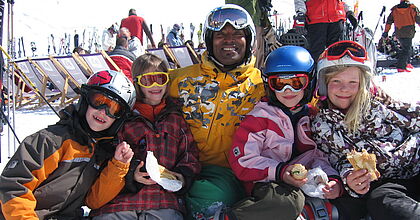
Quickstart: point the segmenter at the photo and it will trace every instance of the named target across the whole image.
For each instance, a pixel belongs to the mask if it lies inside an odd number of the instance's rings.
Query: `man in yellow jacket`
[[[237,180],[229,167],[228,160],[228,152],[231,148],[233,135],[241,120],[265,94],[260,72],[255,66],[255,59],[252,55],[253,48],[255,41],[255,27],[249,14],[241,7],[229,4],[213,9],[207,17],[203,30],[207,50],[202,57],[202,63],[171,71],[170,73],[172,80],[170,90],[170,95],[181,100],[184,116],[190,127],[200,152],[199,158],[203,166],[200,180],[195,181],[187,197],[187,206],[189,213],[189,218],[197,218],[213,216],[216,210],[224,206],[230,206],[243,197],[244,193],[241,183]]]

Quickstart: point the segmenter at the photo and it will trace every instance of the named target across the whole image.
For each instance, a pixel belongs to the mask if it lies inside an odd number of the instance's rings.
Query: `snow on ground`
[[[378,75],[374,76],[374,82],[385,90],[391,96],[396,99],[407,102],[420,104],[420,80],[420,68],[416,68],[409,73],[399,73],[394,69],[386,69],[380,72]],[[51,124],[54,124],[58,119],[55,113],[47,107],[36,110],[15,110],[15,131],[20,141],[22,141],[27,136]],[[9,158],[14,152],[13,139],[13,133],[8,134],[8,129],[7,125],[4,125],[4,130],[1,134],[1,154],[0,171],[2,171]],[[10,143],[9,145],[8,137],[10,137]],[[18,146],[16,143],[16,149]]]

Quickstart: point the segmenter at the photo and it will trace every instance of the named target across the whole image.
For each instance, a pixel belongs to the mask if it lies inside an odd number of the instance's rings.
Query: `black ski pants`
[[[419,177],[407,180],[385,180],[378,183],[372,182],[371,185],[371,190],[364,196],[360,198],[356,198],[348,196],[336,199],[332,201],[339,211],[340,220],[358,220],[368,215],[374,220],[416,220],[420,219],[420,205],[419,201],[420,197]]]
[[[397,63],[396,67],[400,69],[406,69],[406,66],[409,60],[411,54],[412,44],[412,38],[398,38],[399,42],[400,42],[401,50],[399,51]]]
[[[325,49],[325,48],[334,43],[343,39],[344,35],[344,21],[340,21],[331,23],[321,23],[311,24],[307,25],[307,34],[309,45],[309,51],[313,58],[316,63],[320,55]]]

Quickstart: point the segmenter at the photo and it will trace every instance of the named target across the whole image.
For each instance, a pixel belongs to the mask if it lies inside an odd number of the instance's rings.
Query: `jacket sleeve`
[[[97,209],[104,205],[110,201],[117,196],[124,186],[125,182],[125,178],[124,178],[128,171],[129,167],[129,163],[125,164],[113,158],[102,171],[100,175],[93,185],[92,185],[91,189],[86,198],[86,204],[89,208],[93,209]]]
[[[265,138],[267,127],[267,122],[270,119],[255,117],[251,115],[247,115],[234,134],[232,147],[229,153],[229,162],[232,169],[238,179],[248,182],[251,181],[259,181],[263,182],[268,181],[276,181],[276,172],[279,162],[268,157],[262,155],[262,150],[265,144]]]
[[[384,32],[389,32],[390,28],[391,30],[391,26],[394,22],[393,12],[392,14],[392,12],[394,8],[393,9],[392,7],[391,12],[387,18],[385,27]]]
[[[176,161],[178,161],[173,170],[175,172],[182,174],[185,180],[185,184],[183,188],[176,193],[179,194],[183,194],[187,192],[191,186],[195,176],[201,171],[201,166],[199,160],[199,152],[190,130],[185,120],[180,115],[180,130],[182,139],[179,144],[179,152],[181,152]]]
[[[386,115],[386,119],[385,120],[389,121],[389,122],[407,130],[412,133],[419,132],[420,128],[420,106],[407,103],[397,102],[392,102],[392,103],[386,106],[386,110],[384,110],[384,111]]]
[[[56,144],[53,140],[46,135],[41,131],[27,137],[21,144],[13,156],[6,165],[0,178],[0,189],[1,209],[5,218],[14,220],[21,219],[38,219],[35,210],[37,202],[33,192],[55,169],[58,165],[60,158],[59,151],[57,150],[60,146]]]
[[[294,0],[295,10],[295,12],[302,12],[306,14],[307,11],[305,2],[307,1],[305,0]]]

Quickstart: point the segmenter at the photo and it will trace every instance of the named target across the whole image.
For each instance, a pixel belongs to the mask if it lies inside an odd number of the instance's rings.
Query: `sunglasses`
[[[353,60],[358,62],[362,62],[362,63],[367,60],[367,53],[365,48],[361,45],[355,42],[351,41],[340,41],[333,44],[332,44],[327,48],[325,53],[323,53],[322,57],[319,58],[321,59],[326,58],[329,60],[336,60],[340,59],[346,55],[349,55]]]
[[[277,75],[269,76],[268,79],[268,84],[271,90],[278,92],[283,92],[287,89],[289,89],[294,92],[298,92],[304,89],[308,86],[309,80],[308,76],[305,74],[290,74],[288,75]]]
[[[228,21],[235,29],[243,29],[251,22],[247,20],[249,19],[246,14],[245,12],[238,9],[232,8],[225,8],[217,10],[216,10],[211,13],[208,17],[207,24],[208,22],[208,28],[213,31],[220,31],[225,25]]]
[[[169,77],[168,73],[164,72],[149,72],[151,73],[147,73],[140,75],[136,76],[135,81],[137,84],[141,86],[146,88],[150,88],[154,86],[158,86],[162,87],[166,85],[169,81]]]
[[[87,95],[88,104],[92,107],[96,109],[105,109],[106,115],[112,118],[117,119],[122,117],[124,113],[124,109],[125,109],[122,103],[121,102],[114,98],[103,93],[104,92],[94,91],[89,91]]]

